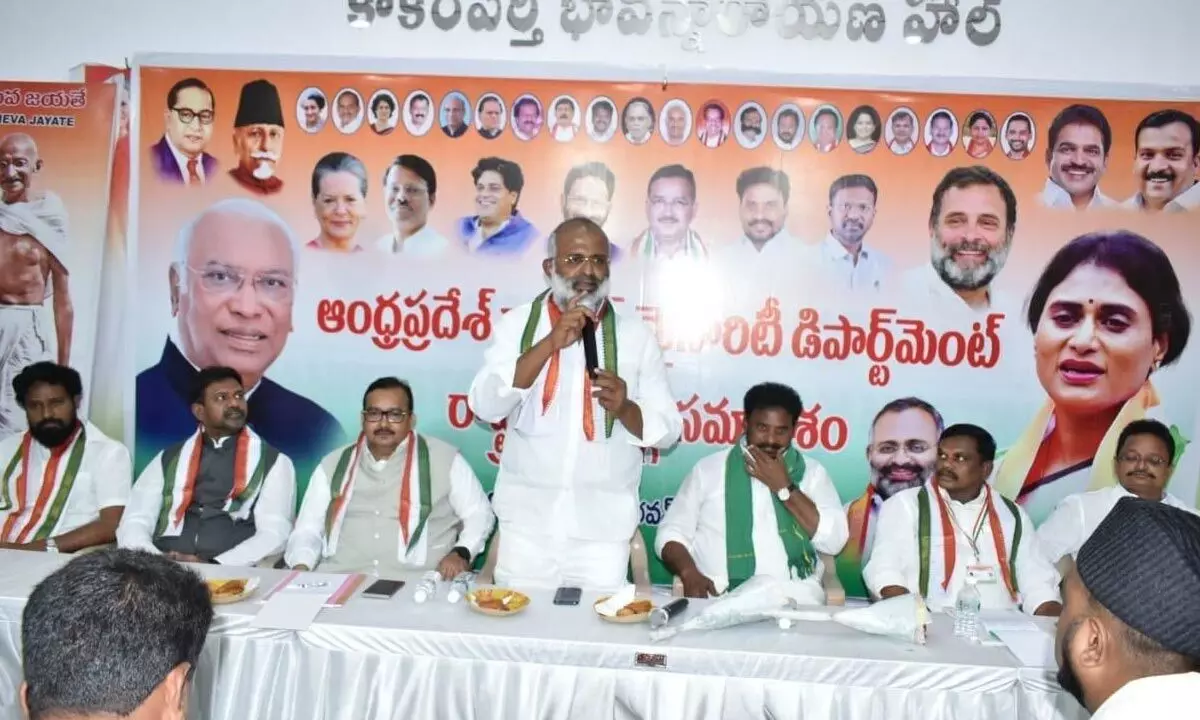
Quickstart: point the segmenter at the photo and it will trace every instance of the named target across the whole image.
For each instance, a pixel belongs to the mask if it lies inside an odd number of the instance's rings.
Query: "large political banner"
[[[613,244],[612,300],[621,317],[645,319],[657,334],[684,424],[683,438],[669,453],[648,453],[641,487],[643,527],[650,541],[682,478],[701,456],[726,450],[742,433],[742,394],[767,379],[790,384],[805,401],[796,444],[827,468],[853,517],[844,577],[856,591],[857,551],[870,538],[872,508],[889,493],[930,476],[939,425],[973,421],[990,429],[1002,451],[994,483],[1041,521],[1064,495],[1112,484],[1116,434],[1131,418],[1162,417],[1185,446],[1170,490],[1193,503],[1197,494],[1197,357],[1187,321],[1198,294],[1196,106],[1024,97],[879,93],[733,85],[687,85],[140,67],[136,176],[136,456],[139,470],[159,450],[193,430],[186,387],[195,367],[220,363],[240,369],[250,386],[254,426],[307,472],[324,453],[358,434],[363,389],[376,377],[395,374],[413,382],[419,429],[458,445],[490,490],[506,430],[475,421],[465,396],[501,315],[544,290],[545,237],[564,217],[587,215],[602,225]]]
[[[11,381],[26,365],[43,360],[69,364],[80,372],[84,386],[84,410],[91,408],[101,288],[101,266],[104,255],[114,137],[117,87],[110,84],[0,82],[0,438],[26,429],[26,416],[16,401]]]

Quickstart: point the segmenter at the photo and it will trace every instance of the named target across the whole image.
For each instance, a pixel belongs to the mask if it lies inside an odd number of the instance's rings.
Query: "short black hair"
[[[336,151],[327,154],[320,158],[314,167],[311,177],[311,187],[312,199],[316,199],[320,193],[320,182],[327,173],[345,172],[353,175],[358,179],[360,191],[364,199],[367,197],[369,181],[367,169],[361,160],[352,154],[340,151]]]
[[[975,166],[954,168],[947,173],[935,188],[932,199],[929,221],[930,227],[935,226],[940,215],[945,194],[951,189],[964,189],[976,186],[987,185],[996,187],[1004,200],[1006,210],[1005,214],[1008,238],[1013,236],[1017,221],[1017,198],[1009,183],[999,174],[985,166],[977,165]]]
[[[422,92],[418,92],[409,98],[409,108],[414,103],[418,101],[424,101],[431,104],[431,100],[429,96]]]
[[[593,114],[598,110],[607,110],[611,114],[615,113],[615,108],[612,102],[606,100],[600,100],[592,105],[592,112]]]
[[[504,104],[499,96],[491,93],[482,96],[477,105],[477,112],[482,113],[483,106],[488,102],[495,102],[500,106],[502,113],[504,109]]]
[[[1047,159],[1052,156],[1054,148],[1057,144],[1060,133],[1069,125],[1080,124],[1094,126],[1102,135],[1102,147],[1105,157],[1110,153],[1112,142],[1112,130],[1108,120],[1100,109],[1090,105],[1082,104],[1073,104],[1063,109],[1053,120],[1048,132]]]
[[[412,389],[409,383],[393,376],[389,376],[379,378],[372,382],[367,388],[363,396],[363,408],[366,409],[367,403],[367,398],[373,391],[380,390],[401,389],[405,391],[408,399],[409,407],[410,412],[414,410],[414,399]]]
[[[719,102],[709,102],[704,105],[701,111],[702,116],[706,114],[708,109],[717,109],[720,114],[721,119],[724,120],[726,116],[726,110]]]
[[[988,112],[981,110],[972,113],[968,118],[967,127],[973,126],[977,120],[981,119],[985,120],[991,129],[995,129],[995,122],[991,115]]]
[[[385,170],[383,180],[386,189],[387,178],[392,168],[397,167],[406,169],[414,173],[426,183],[431,202],[436,201],[437,185],[437,177],[433,166],[423,157],[412,154],[403,154],[396,157]]]
[[[646,98],[638,95],[627,102],[621,112],[620,123],[621,132],[628,133],[625,116],[629,108],[636,104],[644,104],[651,118],[654,118],[656,115],[653,104]]]
[[[1137,148],[1141,132],[1146,129],[1154,129],[1161,128],[1174,123],[1181,123],[1188,128],[1190,135],[1192,152],[1193,156],[1200,154],[1200,124],[1195,117],[1181,110],[1170,108],[1154,112],[1144,118],[1138,125],[1135,131],[1135,149]]]
[[[513,105],[513,114],[514,116],[518,114],[522,106],[528,105],[532,105],[540,116],[541,112],[541,107],[539,102],[532,96],[523,96]]]
[[[829,116],[833,118],[835,122],[835,128],[840,123],[841,119],[836,109],[829,107],[823,107],[817,111],[813,118],[813,124],[816,125],[817,120],[823,116]]]
[[[48,361],[42,361],[26,366],[12,379],[12,386],[16,401],[21,408],[25,408],[28,394],[35,384],[42,383],[63,388],[71,398],[79,398],[83,392],[82,382],[80,374],[71,367]]]
[[[875,415],[871,424],[871,432],[883,416],[892,413],[898,413],[914,409],[927,413],[934,421],[936,430],[940,436],[944,429],[944,419],[938,410],[930,403],[914,396],[910,396],[895,399],[885,404]]]
[[[856,122],[859,115],[865,113],[873,121],[875,128],[873,132],[870,136],[871,140],[878,142],[882,136],[883,129],[881,119],[877,110],[869,105],[861,105],[853,110],[848,116],[849,120],[849,124],[851,129]],[[848,130],[847,135],[851,134]]]
[[[938,110],[930,118],[930,127],[932,127],[933,122],[940,118],[943,118],[950,122],[952,127],[953,127],[955,120],[954,116],[949,112],[945,110]]]
[[[613,198],[615,190],[615,176],[613,172],[605,163],[598,161],[590,161],[572,167],[568,172],[564,181],[563,193],[564,197],[570,194],[571,187],[579,180],[586,177],[594,177],[600,179],[605,183],[609,201]]]
[[[790,181],[788,176],[785,172],[766,166],[745,169],[738,177],[736,183],[736,191],[740,202],[748,188],[758,185],[768,185],[775,188],[781,193],[784,203],[788,203],[790,196]]]
[[[200,370],[195,378],[192,388],[191,404],[203,404],[207,389],[212,385],[225,380],[235,380],[240,386],[245,384],[239,372],[230,367],[224,366],[210,366]]]
[[[1116,449],[1116,456],[1119,457],[1126,442],[1130,437],[1141,435],[1152,435],[1164,443],[1168,451],[1168,461],[1173,463],[1175,458],[1175,441],[1169,428],[1162,422],[1151,419],[1139,419],[1129,423],[1121,431]]]
[[[1146,304],[1151,315],[1152,333],[1155,338],[1166,334],[1167,346],[1161,364],[1166,366],[1178,359],[1186,347],[1190,333],[1191,317],[1182,295],[1180,282],[1167,255],[1159,246],[1142,236],[1127,230],[1119,230],[1085,234],[1074,239],[1059,249],[1048,263],[1035,283],[1028,305],[1026,318],[1031,331],[1035,332],[1050,294],[1060,284],[1078,267],[1087,264],[1110,270],[1121,276],[1125,282]]]
[[[342,96],[348,96],[353,98],[361,110],[363,102],[358,92],[352,89],[344,89],[335,96],[335,101]]]
[[[940,435],[939,442],[947,439],[959,437],[968,437],[973,439],[983,462],[994,462],[996,451],[996,444],[994,439],[988,431],[977,425],[966,423],[958,423],[946,428]]]
[[[178,101],[179,94],[186,89],[193,88],[202,90],[209,94],[214,113],[216,108],[215,101],[215,95],[207,84],[199,78],[194,77],[190,77],[179,81],[172,86],[168,92],[166,100],[168,109],[173,109]]]
[[[688,184],[692,201],[696,200],[696,184],[695,177],[692,171],[680,164],[673,164],[661,167],[654,172],[647,183],[647,196],[650,193],[650,189],[655,182],[661,179],[682,179]]]
[[[839,177],[832,183],[829,189],[829,203],[832,204],[837,193],[843,190],[853,188],[863,188],[868,190],[872,194],[874,203],[878,201],[878,188],[876,184],[870,176],[863,174],[851,174]]]
[[[500,175],[503,185],[507,191],[517,193],[518,197],[514,203],[512,212],[515,216],[524,184],[524,177],[520,166],[515,162],[497,157],[484,157],[479,160],[471,172],[473,182],[477,183],[484,172],[492,171]]]
[[[22,658],[30,720],[50,717],[108,715],[124,717],[139,708],[173,669],[187,662],[194,671],[214,616],[207,584],[195,573],[161,555],[126,549],[105,549],[76,557],[37,584],[24,607],[21,626]]]
[[[744,418],[747,425],[752,414],[758,410],[781,409],[789,415],[793,424],[797,422],[803,410],[802,400],[799,394],[791,387],[780,383],[770,382],[764,382],[751,387],[744,396],[743,405]]]
[[[800,121],[800,112],[793,108],[785,108],[779,111],[776,123],[786,117],[790,117],[797,122],[796,123],[799,127]]]
[[[394,115],[396,108],[396,104],[392,97],[385,93],[379,93],[372,104],[372,111],[378,113],[378,106],[382,103],[388,105]]]
[[[1007,120],[1006,127],[1010,126],[1014,122],[1025,122],[1032,131],[1033,126],[1033,122],[1029,115],[1022,113],[1015,113]]]
[[[324,110],[326,106],[326,98],[319,92],[313,92],[306,96],[306,100],[312,100],[317,106],[319,110]]]

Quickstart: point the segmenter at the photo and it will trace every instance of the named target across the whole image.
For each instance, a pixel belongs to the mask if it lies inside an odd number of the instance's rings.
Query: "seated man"
[[[165,559],[135,551],[106,549],[74,558],[37,584],[24,607],[21,626],[21,651],[24,680],[20,692],[21,705],[30,720],[111,720],[118,717],[134,720],[183,720],[187,715],[189,687],[214,615],[206,583],[196,574]]]
[[[702,598],[732,590],[756,574],[803,581],[811,604],[825,603],[821,580],[823,569],[818,553],[833,554],[840,552],[848,539],[848,523],[837,492],[824,468],[816,460],[802,456],[791,443],[802,411],[801,399],[792,388],[772,382],[752,387],[744,397],[745,437],[737,446],[702,458],[684,481],[658,529],[655,549],[667,567],[681,579],[686,596]]]
[[[1120,434],[1114,463],[1118,486],[1068,496],[1063,499],[1038,529],[1038,538],[1044,556],[1054,564],[1065,556],[1074,558],[1083,544],[1122,497],[1136,496],[1146,500],[1160,502],[1193,513],[1200,512],[1167,493],[1165,489],[1171,477],[1173,460],[1175,456],[1175,442],[1169,429],[1161,422],[1143,419],[1130,422]]]
[[[932,611],[953,607],[968,575],[977,580],[983,609],[1008,609],[1018,607],[1030,614],[1056,616],[1061,609],[1058,592],[1059,575],[1041,553],[1028,515],[1016,504],[992,491],[985,481],[992,471],[996,442],[986,430],[974,425],[956,424],[943,431],[940,438],[935,476],[921,487],[904,490],[891,497],[881,509],[870,558],[863,572],[866,585],[873,598],[884,599],[912,592],[920,593]]]
[[[469,464],[453,446],[431,437],[416,434],[412,392],[409,384],[390,376],[371,382],[363,397],[362,432],[357,442],[328,454],[319,465],[307,487],[295,529],[288,540],[285,562],[294,569],[307,570],[320,566],[323,571],[368,572],[389,576],[435,568],[447,580],[468,569],[473,558],[482,550],[495,520],[488,499]]]
[[[1075,567],[1069,568],[1063,583],[1064,607],[1057,624],[1056,648],[1059,684],[1089,710],[1094,720],[1180,720],[1197,717],[1200,682],[1200,518],[1162,503],[1130,497],[1120,499],[1079,550]]]
[[[45,361],[26,366],[12,381],[16,401],[25,412],[28,430],[0,441],[0,467],[4,467],[0,482],[0,548],[69,553],[115,542],[116,530],[129,497],[132,480],[131,459],[127,448],[77,416],[82,394],[80,374],[72,368]]]
[[[240,375],[232,368],[216,366],[200,370],[192,398],[192,412],[200,426],[194,435],[159,452],[138,478],[116,536],[121,547],[161,552],[181,562],[206,562],[248,566],[283,550],[291,528],[295,491],[293,463],[246,426],[247,403]]]

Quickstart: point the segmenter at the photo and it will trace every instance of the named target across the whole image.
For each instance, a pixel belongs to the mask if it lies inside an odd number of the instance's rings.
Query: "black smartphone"
[[[578,605],[581,598],[581,588],[577,587],[559,587],[556,591],[553,601],[554,605]]]
[[[404,585],[404,581],[389,580],[381,579],[373,583],[362,592],[363,597],[383,599],[389,598],[395,595]]]

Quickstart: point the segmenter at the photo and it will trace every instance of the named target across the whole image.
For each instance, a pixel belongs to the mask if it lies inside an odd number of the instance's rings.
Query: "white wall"
[[[363,30],[348,27],[344,0],[0,0],[5,50],[0,76],[18,80],[63,80],[73,65],[88,61],[119,65],[135,54],[148,52],[322,55],[393,59],[387,69],[399,68],[398,58],[539,61],[579,64],[667,67],[668,76],[681,79],[703,68],[719,69],[723,80],[736,80],[736,70],[754,74],[755,82],[764,82],[763,72],[782,73],[777,84],[864,86],[892,88],[1131,97],[1200,98],[1200,73],[1194,60],[1195,29],[1200,26],[1200,0],[1142,0],[1140,6],[1115,0],[1004,0],[1001,9],[1004,30],[994,45],[977,48],[967,40],[963,28],[928,45],[909,45],[902,39],[904,19],[914,11],[904,0],[878,0],[888,15],[886,34],[879,43],[851,42],[841,30],[833,40],[782,40],[773,26],[752,28],[739,38],[727,38],[712,24],[704,30],[704,53],[686,52],[678,43],[659,36],[657,24],[646,36],[624,37],[611,22],[574,41],[560,28],[558,0],[541,0],[540,26],[546,41],[537,48],[510,48],[514,33],[504,22],[495,33],[471,31],[466,24],[466,0],[460,25],[448,33],[435,28],[428,18],[416,32],[402,29],[394,17]],[[503,72],[495,65],[469,63],[469,75]],[[963,19],[981,0],[960,0]],[[837,0],[844,13],[851,0]]]

